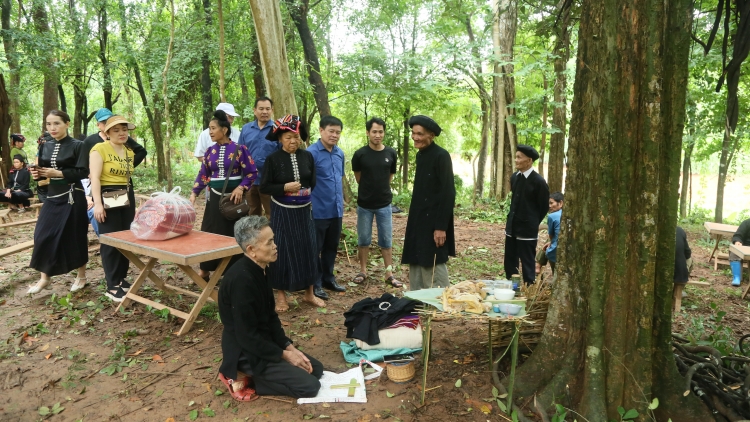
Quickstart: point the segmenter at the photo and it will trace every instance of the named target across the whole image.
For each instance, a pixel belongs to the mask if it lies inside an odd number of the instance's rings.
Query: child
[[[559,235],[560,231],[560,224],[562,209],[564,201],[564,195],[560,192],[555,192],[550,195],[549,202],[549,212],[547,220],[549,240],[536,255],[536,274],[540,274],[542,267],[549,263],[554,275],[555,272],[556,256]]]

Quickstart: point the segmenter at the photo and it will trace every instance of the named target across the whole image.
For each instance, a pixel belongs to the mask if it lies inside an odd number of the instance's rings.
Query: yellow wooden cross
[[[333,385],[329,388],[334,389],[348,389],[348,397],[354,397],[356,387],[360,387],[360,386],[355,378],[352,378],[350,382],[351,383],[345,384]]]

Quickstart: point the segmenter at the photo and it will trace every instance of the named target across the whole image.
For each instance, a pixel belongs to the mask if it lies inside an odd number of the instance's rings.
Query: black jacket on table
[[[742,222],[735,233],[732,238],[732,244],[737,242],[741,242],[743,246],[750,246],[750,218]]]
[[[514,173],[510,178],[512,198],[506,225],[506,234],[518,238],[534,239],[538,237],[539,226],[549,210],[549,188],[543,177],[533,170],[526,178],[521,172]]]
[[[8,180],[6,187],[12,191],[16,191],[31,192],[30,187],[30,181],[31,177],[28,169],[24,167],[20,169],[14,169],[10,172]]]
[[[449,256],[455,256],[454,216],[453,211],[456,195],[451,157],[447,151],[434,143],[416,153],[416,168],[412,195],[406,229],[401,264],[410,264],[425,267],[432,267],[434,263],[439,264],[447,262]],[[446,231],[446,239],[444,245],[438,249],[434,241],[434,234],[436,230]]]
[[[134,155],[133,162],[133,166],[136,167],[144,160],[147,155],[147,150],[140,144],[130,137],[129,136],[126,142],[126,147],[132,150]],[[99,132],[87,137],[83,140],[87,156],[95,145],[104,141],[99,134]]]
[[[219,303],[219,312],[223,326],[222,341],[223,361],[219,371],[227,378],[237,379],[237,366],[242,354],[247,358],[255,374],[261,374],[269,362],[281,362],[283,350],[292,342],[286,337],[279,318],[275,310],[275,302],[272,289],[268,282],[264,270],[244,254],[240,259],[227,270],[221,283],[218,295]]]
[[[674,283],[687,283],[689,279],[689,273],[687,265],[687,259],[691,258],[691,250],[688,244],[686,233],[679,225],[676,229],[675,267],[674,274]]]

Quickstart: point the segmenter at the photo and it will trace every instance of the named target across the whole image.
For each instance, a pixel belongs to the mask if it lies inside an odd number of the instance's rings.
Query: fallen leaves
[[[49,347],[50,346],[48,342],[47,344],[46,344],[39,349],[39,351],[44,352],[42,351],[46,351]]]
[[[161,356],[157,354],[158,355],[153,355],[152,358],[153,361],[159,364],[164,364],[163,358]]]
[[[141,350],[139,350],[133,353],[126,355],[129,356],[136,356],[140,355],[143,351],[142,348]],[[157,356],[159,355],[154,355]]]

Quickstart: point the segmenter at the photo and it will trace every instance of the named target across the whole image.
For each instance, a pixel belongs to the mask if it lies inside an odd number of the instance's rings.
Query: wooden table
[[[737,230],[738,226],[731,225],[712,222],[705,222],[704,227],[708,232],[710,237],[715,240],[715,245],[711,254],[708,261],[709,264],[714,257],[719,245],[719,243],[722,239],[726,237],[731,238]]]
[[[738,256],[743,261],[750,261],[750,246],[739,246],[732,244],[730,246],[730,251]],[[743,300],[747,296],[750,289],[750,283],[745,290],[742,296]],[[742,274],[742,268],[744,265],[741,268],[741,279],[743,279]]]
[[[129,230],[100,235],[100,243],[115,247],[141,271],[118,308],[127,306],[132,302],[138,302],[160,310],[168,309],[170,314],[185,320],[177,335],[181,335],[189,331],[206,301],[210,299],[217,303],[217,294],[214,289],[233,255],[243,253],[234,238],[195,230],[186,235],[163,241],[138,240]],[[139,290],[147,277],[161,290],[169,289],[184,295],[195,297],[197,300],[189,313],[182,312],[138,295]],[[152,271],[158,260],[173,262],[194,282],[203,290],[200,294],[166,283]],[[222,259],[219,266],[207,282],[190,266],[214,259]],[[142,255],[148,258],[145,264],[136,254]]]

